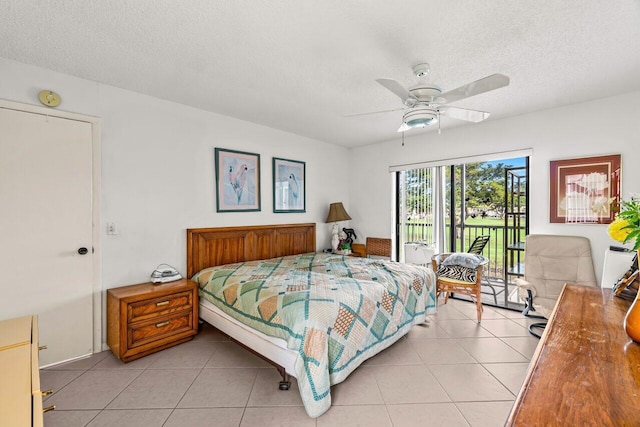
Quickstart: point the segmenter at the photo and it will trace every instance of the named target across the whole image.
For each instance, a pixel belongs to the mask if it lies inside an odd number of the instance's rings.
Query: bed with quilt
[[[309,416],[315,418],[327,411],[331,404],[330,387],[341,382],[363,362],[389,346],[408,332],[414,325],[424,322],[427,315],[434,314],[436,307],[435,279],[432,272],[425,267],[374,259],[311,252],[267,259],[243,261],[205,268],[198,271],[191,278],[200,285],[201,316],[211,323],[203,314],[211,311],[212,305],[224,316],[249,327],[259,335],[281,342],[282,351],[286,352],[292,365],[283,369],[296,378],[304,406]],[[268,358],[276,359],[249,344],[245,344]],[[315,227],[312,240],[315,246]]]

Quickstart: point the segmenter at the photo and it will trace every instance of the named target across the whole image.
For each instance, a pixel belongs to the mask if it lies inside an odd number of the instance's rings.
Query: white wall
[[[388,166],[530,148],[534,149],[530,161],[530,232],[587,236],[591,241],[596,273],[600,278],[604,253],[610,244],[617,244],[608,237],[605,225],[570,225],[549,223],[549,160],[621,153],[622,157],[622,190],[624,198],[628,198],[630,192],[640,192],[640,170],[637,165],[640,160],[638,149],[640,138],[640,91],[623,95],[499,120],[494,120],[443,130],[442,135],[432,132],[412,137],[407,133],[404,148],[399,140],[352,149],[350,181],[350,214],[356,228],[364,236],[390,236],[392,189]]]
[[[349,212],[348,188],[335,170],[347,170],[348,152],[345,148],[159,99],[0,58],[0,98],[39,106],[37,94],[42,89],[54,90],[62,96],[61,110],[100,117],[102,121],[102,209],[101,213],[102,247],[102,289],[147,281],[150,273],[159,263],[169,263],[184,274],[186,269],[186,228],[244,225],[317,222],[317,248],[328,247],[330,238],[330,225],[324,223],[330,202],[342,201]],[[216,213],[214,174],[214,147],[259,153],[261,157],[261,212]],[[272,196],[272,157],[282,157],[306,162],[306,213],[274,214]],[[116,222],[120,230],[117,236],[106,236],[106,222]]]
[[[324,222],[330,201],[344,201],[348,207],[348,190],[333,172],[337,168],[346,168],[347,149],[227,117],[202,111],[111,87],[101,86],[99,110],[103,123],[102,157],[103,177],[103,222],[117,222],[120,235],[103,237],[103,279],[105,288],[122,285],[132,281],[146,281],[151,270],[161,262],[170,263],[184,273],[186,265],[185,228],[311,222],[318,223],[317,246],[321,248],[328,246],[330,229]],[[261,154],[261,212],[216,213],[214,170],[214,146]],[[306,161],[307,213],[273,214],[272,177],[272,156]]]

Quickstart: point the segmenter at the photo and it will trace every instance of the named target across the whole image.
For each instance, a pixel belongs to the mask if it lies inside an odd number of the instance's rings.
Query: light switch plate
[[[113,222],[108,222],[107,225],[107,235],[118,235],[118,232],[117,223]]]

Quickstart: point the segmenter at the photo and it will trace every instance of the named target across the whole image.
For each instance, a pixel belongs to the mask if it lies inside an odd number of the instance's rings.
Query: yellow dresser
[[[36,316],[26,316],[24,317],[0,321],[0,376],[2,383],[0,390],[0,418],[2,425],[13,426],[43,426],[43,411],[42,398],[44,394],[40,389],[39,367],[38,360],[38,329]]]

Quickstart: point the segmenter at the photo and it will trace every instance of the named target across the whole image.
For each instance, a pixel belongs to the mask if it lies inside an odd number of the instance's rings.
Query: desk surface
[[[623,329],[623,320],[631,303],[613,296],[611,290],[571,285],[565,285],[529,368],[526,378],[507,422],[507,426],[551,426],[582,425],[615,426],[638,425],[640,417],[640,345],[630,340]]]

